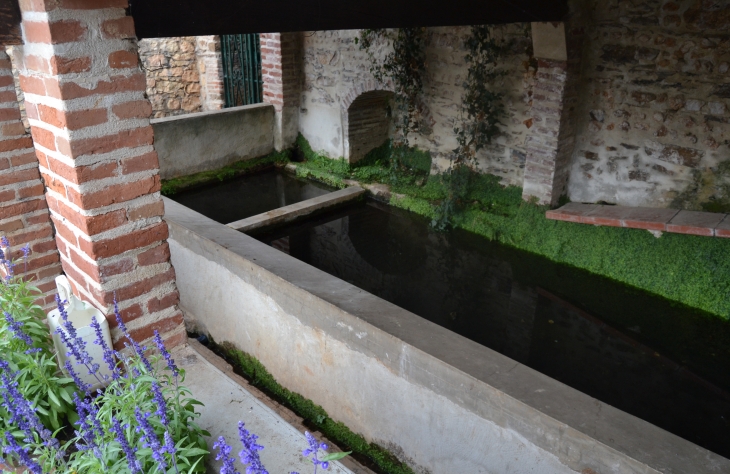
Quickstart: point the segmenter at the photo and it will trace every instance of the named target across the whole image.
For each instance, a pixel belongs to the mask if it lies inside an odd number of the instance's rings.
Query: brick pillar
[[[61,274],[61,267],[44,191],[44,186],[40,178],[38,164],[30,135],[26,133],[21,117],[10,60],[6,54],[4,48],[0,47],[0,235],[7,237],[12,247],[11,256],[19,261],[14,274],[24,274],[24,278],[38,288],[44,295],[36,302],[46,310],[55,306],[55,277]],[[21,255],[20,248],[26,245],[30,245],[30,253],[26,259]]]
[[[222,109],[224,107],[223,90],[223,77],[222,60],[219,36],[198,36],[196,39],[196,56],[201,88],[200,92],[202,109],[205,111]]]
[[[299,131],[299,123],[298,119],[301,87],[301,58],[302,40],[301,33],[269,33],[260,35],[264,101],[275,106],[276,114],[275,149],[281,150],[293,145]]]
[[[533,92],[531,114],[532,123],[531,130],[526,140],[527,152],[523,188],[523,197],[526,201],[536,196],[539,204],[557,205],[560,196],[565,193],[575,139],[575,123],[574,111],[577,103],[578,93],[577,81],[579,70],[579,48],[571,48],[570,52],[576,51],[569,60],[565,34],[565,24],[541,23],[533,23],[532,30],[535,57],[538,61],[538,68]]]
[[[170,264],[167,225],[162,219],[164,209],[160,194],[159,166],[150,124],[151,106],[145,95],[145,77],[139,67],[133,20],[126,15],[127,0],[21,0],[24,52],[20,78],[41,173],[48,189],[46,193],[64,271],[71,281],[76,294],[111,315],[115,293],[124,318],[133,336],[140,341],[148,339],[156,328],[174,345],[186,340],[182,316],[177,306],[178,298],[174,270]],[[117,323],[110,317],[112,328]]]

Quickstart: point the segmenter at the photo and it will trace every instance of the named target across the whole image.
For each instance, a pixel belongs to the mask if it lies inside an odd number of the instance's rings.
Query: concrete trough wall
[[[274,107],[268,103],[244,106],[157,119],[151,121],[154,130],[155,148],[159,155],[161,179],[166,179],[219,168],[237,161],[263,156],[274,151]]]
[[[709,473],[730,472],[730,461],[583,394],[487,348],[466,339],[167,199],[165,216],[170,228],[170,247],[187,324],[210,335],[218,342],[229,342],[259,359],[281,384],[323,406],[333,418],[396,454],[419,473],[527,473],[540,474]]]

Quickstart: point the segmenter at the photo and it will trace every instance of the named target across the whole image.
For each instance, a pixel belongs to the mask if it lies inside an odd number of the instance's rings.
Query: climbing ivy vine
[[[460,202],[468,192],[469,181],[473,170],[477,164],[477,152],[492,142],[500,133],[501,120],[505,115],[505,108],[502,93],[495,90],[495,82],[506,73],[500,67],[500,61],[509,47],[506,41],[495,37],[493,27],[485,25],[471,26],[470,34],[465,41],[467,52],[464,59],[469,66],[467,77],[464,83],[465,93],[463,94],[461,111],[454,128],[458,146],[453,150],[450,166],[446,173],[449,186],[449,192],[447,197],[436,210],[433,225],[438,228],[443,229],[450,227]]]
[[[500,60],[510,46],[506,41],[495,37],[493,27],[482,25],[471,27],[470,34],[465,41],[467,52],[465,58],[468,68],[460,114],[454,127],[458,146],[452,153],[450,166],[444,177],[449,184],[450,192],[437,208],[433,225],[441,230],[450,227],[460,202],[468,191],[469,179],[477,163],[477,153],[500,134],[501,119],[505,116],[503,94],[495,89],[495,83],[504,73],[500,66]],[[357,40],[361,48],[368,52],[372,64],[371,72],[379,82],[392,81],[395,90],[396,112],[394,117],[396,134],[392,149],[391,168],[395,173],[401,166],[399,156],[410,150],[409,133],[418,129],[418,100],[423,91],[423,77],[426,71],[425,48],[427,41],[426,28],[404,28],[395,30],[363,30]],[[390,46],[391,51],[381,59],[376,54],[377,46]]]

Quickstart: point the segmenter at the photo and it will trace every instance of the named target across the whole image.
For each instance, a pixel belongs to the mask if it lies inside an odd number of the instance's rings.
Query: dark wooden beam
[[[0,46],[13,45],[22,44],[21,27],[20,29],[21,17],[17,0],[0,0]]]
[[[130,0],[138,38],[300,31],[370,28],[389,28],[423,26],[444,26],[509,23],[539,21],[562,21],[568,13],[567,0],[255,0]]]

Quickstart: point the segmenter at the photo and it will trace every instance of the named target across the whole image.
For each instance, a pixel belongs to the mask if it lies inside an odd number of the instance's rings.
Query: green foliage
[[[280,152],[274,152],[266,156],[249,160],[242,160],[215,170],[206,171],[189,175],[166,180],[162,180],[161,191],[162,194],[168,196],[184,190],[220,181],[225,181],[250,172],[266,168],[275,165],[282,165],[290,162],[291,152],[288,150]]]
[[[224,343],[216,348],[241,372],[256,386],[262,389],[310,423],[312,424],[326,436],[336,442],[348,447],[352,452],[366,457],[372,461],[379,469],[388,474],[413,474],[412,470],[406,465],[397,460],[392,454],[374,443],[369,443],[361,436],[354,433],[343,423],[332,420],[324,409],[301,395],[282,387],[260,362],[254,357],[235,348],[232,344]]]
[[[17,323],[21,325],[21,330],[30,337],[33,345],[29,345],[13,331],[9,324],[7,316],[0,316],[0,358],[7,361],[12,371],[17,372],[15,380],[21,393],[32,402],[43,425],[53,431],[62,427],[69,420],[73,421],[76,417],[71,396],[75,390],[73,380],[60,374],[56,363],[52,340],[44,321],[45,315],[42,309],[33,302],[41,295],[40,291],[18,277],[0,282],[0,311],[8,314]],[[9,417],[4,407],[0,406],[0,431],[12,430],[8,424]],[[6,440],[0,438],[0,448]]]

